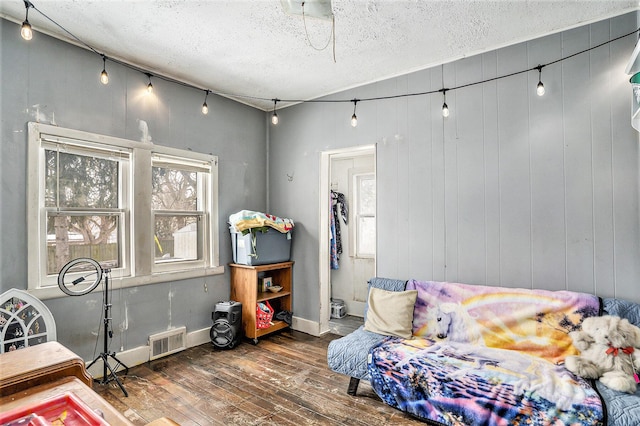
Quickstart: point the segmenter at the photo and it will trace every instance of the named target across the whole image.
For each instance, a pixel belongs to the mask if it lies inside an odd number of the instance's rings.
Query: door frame
[[[331,160],[338,158],[349,158],[366,155],[373,155],[374,159],[374,174],[376,177],[376,187],[377,183],[376,144],[370,144],[334,150],[322,151],[320,157],[320,184],[319,195],[320,199],[319,226],[319,325],[319,333],[323,334],[329,331],[331,289],[330,284],[329,237],[329,214],[328,203],[330,191],[331,167]],[[377,261],[375,267],[377,270]]]

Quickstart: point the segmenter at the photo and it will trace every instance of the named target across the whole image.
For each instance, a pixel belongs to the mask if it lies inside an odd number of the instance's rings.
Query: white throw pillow
[[[383,290],[375,287],[371,287],[369,292],[367,317],[365,323],[364,328],[369,331],[384,335],[401,337],[408,339],[412,337],[412,326],[414,306],[417,296],[417,290],[400,291],[402,292]]]

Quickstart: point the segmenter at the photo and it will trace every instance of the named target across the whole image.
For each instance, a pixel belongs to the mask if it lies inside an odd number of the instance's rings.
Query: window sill
[[[151,275],[132,277],[125,277],[121,278],[113,275],[110,278],[110,285],[115,289],[127,288],[168,282],[224,274],[225,271],[224,266],[217,266],[192,270],[155,273]],[[27,292],[41,300],[52,299],[68,296],[60,290],[58,286],[49,286],[44,288],[30,289]],[[103,285],[99,285],[94,291],[101,291]]]

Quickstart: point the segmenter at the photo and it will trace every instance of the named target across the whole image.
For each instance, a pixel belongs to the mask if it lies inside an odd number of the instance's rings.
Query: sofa
[[[631,426],[640,424],[640,385],[635,394],[620,393],[607,388],[599,382],[576,377],[563,366],[565,356],[579,353],[573,346],[569,333],[580,328],[583,319],[590,316],[609,314],[623,317],[640,327],[640,304],[618,299],[604,299],[578,292],[520,289],[428,281],[371,278],[364,326],[345,336],[330,342],[327,357],[328,365],[334,371],[351,377],[347,392],[356,396],[359,380],[369,380],[373,389],[384,402],[432,425],[569,424]]]

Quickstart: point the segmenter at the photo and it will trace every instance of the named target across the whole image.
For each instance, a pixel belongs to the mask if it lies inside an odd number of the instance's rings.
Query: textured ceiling
[[[249,95],[239,101],[267,110],[273,107],[271,99],[306,100],[421,69],[638,9],[638,1],[611,0],[605,1],[531,1],[332,0],[332,7],[335,17],[335,64],[330,43],[326,50],[318,51],[309,45],[305,35],[305,21],[310,41],[316,46],[324,46],[331,35],[331,21],[285,14],[280,0],[128,0],[32,0],[35,7],[101,53],[136,65],[154,74],[161,74],[216,93]],[[64,39],[69,36],[31,8],[28,18],[36,31],[32,42],[36,43],[39,31]],[[23,0],[0,0],[0,15],[16,22],[24,21],[25,9]],[[98,58],[96,69],[102,65]]]

